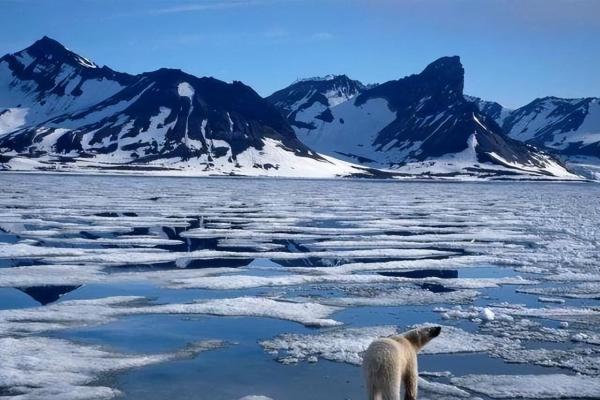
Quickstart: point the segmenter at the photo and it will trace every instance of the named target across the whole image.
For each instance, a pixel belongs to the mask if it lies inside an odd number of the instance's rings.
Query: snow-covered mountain
[[[465,99],[470,102],[475,103],[478,107],[481,113],[486,115],[490,117],[500,126],[502,126],[504,121],[510,114],[513,110],[507,108],[496,102],[484,100],[478,97],[468,95],[464,95]]]
[[[600,158],[600,98],[589,98],[569,99],[553,97],[547,97],[537,99],[526,105],[511,112],[503,121],[503,128],[515,139],[547,148],[568,156],[590,156]]]
[[[344,75],[302,80],[264,99],[242,82],[226,83],[213,78],[199,78],[176,69],[163,69],[137,75],[121,73],[95,63],[67,49],[57,41],[44,37],[26,49],[0,58],[0,169],[33,169],[79,171],[83,169],[202,175],[219,174],[331,177],[341,176],[442,175],[572,177],[561,164],[547,154],[504,136],[494,120],[507,123],[514,115],[494,103],[462,96],[464,70],[458,57],[445,57],[431,64],[420,74],[374,86],[367,86]]]
[[[546,150],[559,156],[571,170],[575,171],[579,174],[594,179],[600,179],[600,98],[567,98],[549,97],[539,98],[524,106],[513,110],[508,109],[495,102],[483,100],[477,97],[465,96],[470,101],[477,104],[482,113],[494,119],[510,137]]]
[[[572,177],[562,164],[550,155],[506,136],[493,118],[482,112],[472,97],[468,101],[463,94],[464,72],[459,57],[442,57],[429,65],[419,74],[367,88],[362,85],[353,85],[347,96],[331,95],[333,87],[347,87],[347,85],[331,85],[332,80],[304,80],[273,94],[267,99],[281,109],[291,122],[299,139],[318,152],[350,161],[407,174],[448,176],[465,175],[489,176],[526,174],[530,175]],[[342,82],[356,82],[342,76]],[[503,115],[503,109],[498,109],[496,114]],[[334,98],[334,102],[326,101],[330,96]]]
[[[284,114],[293,127],[311,130],[317,129],[318,121],[331,122],[333,118],[331,108],[352,99],[365,90],[366,86],[356,80],[352,80],[345,75],[330,75],[323,77],[317,77],[300,80],[287,87],[272,94],[267,99]]]
[[[107,67],[99,67],[89,60],[70,51],[57,42],[47,37],[43,37],[28,48],[14,54],[9,54],[0,58],[0,135],[22,127],[42,122],[52,117],[96,104],[120,91],[135,80],[134,76],[116,72]]]
[[[63,169],[99,168],[136,170],[161,169],[176,172],[182,171],[195,174],[222,174],[308,176],[326,176],[370,174],[368,170],[315,153],[297,139],[293,130],[278,110],[241,82],[226,83],[213,78],[198,78],[178,70],[164,69],[138,75],[122,74],[96,64],[68,50],[54,40],[45,37],[23,51],[2,57],[0,61],[0,162],[7,169]]]

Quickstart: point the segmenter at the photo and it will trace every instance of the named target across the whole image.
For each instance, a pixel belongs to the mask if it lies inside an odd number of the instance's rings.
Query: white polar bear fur
[[[369,400],[400,400],[401,383],[405,388],[405,400],[416,400],[417,396],[418,371],[417,354],[420,349],[433,338],[439,335],[441,327],[426,327],[411,330],[401,335],[377,339],[373,341],[366,351],[363,358],[363,368]]]

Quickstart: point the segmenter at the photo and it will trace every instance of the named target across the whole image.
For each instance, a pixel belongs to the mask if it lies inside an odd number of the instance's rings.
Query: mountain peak
[[[51,38],[47,36],[43,36],[42,38],[35,41],[32,45],[27,48],[30,49],[45,49],[60,50],[67,51],[66,47],[56,40]]]
[[[459,56],[445,56],[439,58],[431,63],[425,68],[423,72],[431,72],[443,70],[454,69],[462,69],[463,67]]]
[[[434,81],[450,84],[455,90],[462,93],[464,85],[464,69],[459,56],[451,56],[447,57],[442,57],[429,64],[421,73],[420,75]]]
[[[86,58],[79,55],[73,52],[68,49],[58,41],[47,36],[44,36],[35,42],[30,46],[15,54],[18,55],[26,53],[30,56],[36,59],[55,59],[78,67],[91,68],[99,68],[96,64]]]
[[[47,36],[43,36],[42,38],[36,41],[31,45],[25,49],[17,53],[18,54],[26,52],[32,56],[37,57],[47,55],[66,55],[71,52],[64,46],[58,41]]]

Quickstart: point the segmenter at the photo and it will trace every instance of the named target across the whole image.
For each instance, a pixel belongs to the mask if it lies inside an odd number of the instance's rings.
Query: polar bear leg
[[[381,400],[381,395],[374,385],[372,385],[367,388],[368,392],[368,399],[371,400]]]
[[[418,374],[416,366],[410,369],[405,373],[403,378],[403,382],[405,389],[405,395],[404,400],[417,400],[418,384]]]
[[[383,387],[382,394],[382,400],[400,400],[400,385],[399,383],[395,383],[389,382],[391,383],[384,388]]]

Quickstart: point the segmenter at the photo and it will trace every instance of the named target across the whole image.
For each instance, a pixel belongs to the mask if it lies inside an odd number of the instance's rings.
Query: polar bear
[[[400,335],[377,339],[370,344],[363,357],[363,370],[365,377],[369,400],[399,400],[401,383],[405,385],[405,400],[416,400],[417,396],[418,373],[417,356],[418,351],[432,339],[438,336],[442,330],[440,326],[416,328]]]

